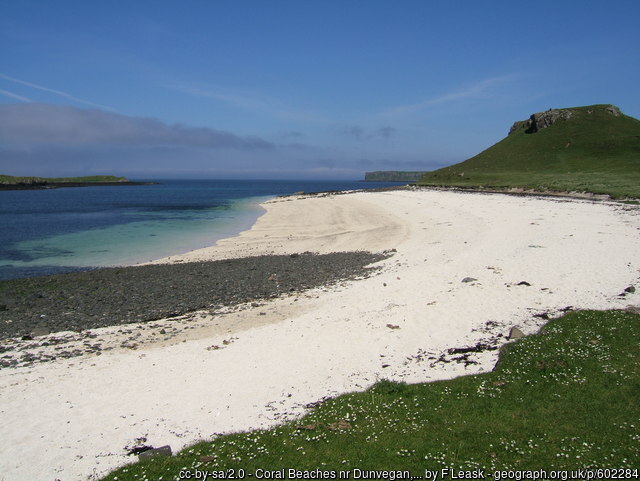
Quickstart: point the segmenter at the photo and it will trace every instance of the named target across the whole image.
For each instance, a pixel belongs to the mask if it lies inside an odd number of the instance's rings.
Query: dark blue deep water
[[[163,180],[157,185],[127,186],[103,186],[42,190],[0,191],[0,279],[6,279],[58,273],[103,266],[134,264],[211,245],[221,238],[232,236],[250,227],[263,211],[257,204],[271,197],[302,191],[309,192],[373,188],[400,184],[394,183],[372,183],[341,181],[211,180]]]

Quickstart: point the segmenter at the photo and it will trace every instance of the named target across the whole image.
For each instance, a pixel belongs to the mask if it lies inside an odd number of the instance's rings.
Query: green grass
[[[40,183],[44,182],[53,183],[98,182],[115,182],[126,181],[125,177],[112,176],[108,175],[85,176],[81,177],[60,177],[56,178],[36,177],[20,177],[4,175],[0,175],[0,184],[34,183]]]
[[[580,191],[610,195],[615,198],[640,197],[640,121],[626,115],[614,116],[605,111],[606,105],[571,108],[573,116],[567,120],[561,120],[549,127],[534,133],[526,133],[523,124],[504,139],[477,155],[461,163],[425,174],[417,184],[459,187],[509,188],[518,187],[537,190]]]
[[[108,475],[104,480],[178,480],[183,470],[243,470],[252,474],[258,469],[275,470],[285,468],[305,470],[406,470],[415,476],[423,476],[425,469],[451,468],[497,470],[528,469],[639,468],[640,451],[640,315],[619,311],[583,311],[569,314],[549,322],[539,334],[503,346],[500,363],[493,372],[440,382],[411,385],[382,381],[367,391],[345,395],[324,402],[303,419],[269,430],[227,435],[191,446],[172,458],[159,458],[123,467]]]

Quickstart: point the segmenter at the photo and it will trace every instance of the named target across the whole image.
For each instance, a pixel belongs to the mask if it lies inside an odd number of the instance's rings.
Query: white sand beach
[[[512,325],[533,334],[545,321],[535,314],[558,314],[563,308],[606,309],[640,305],[640,292],[619,296],[630,284],[640,288],[640,206],[606,202],[425,190],[403,190],[280,198],[264,203],[265,212],[251,229],[208,248],[161,260],[165,262],[183,262],[276,253],[396,250],[373,276],[281,298],[216,315],[187,316],[175,322],[183,332],[169,341],[141,343],[137,349],[118,348],[95,355],[0,370],[0,480],[69,481],[92,479],[116,467],[137,461],[124,450],[139,438],[154,446],[170,445],[174,452],[196,441],[222,433],[265,427],[304,414],[306,404],[345,392],[364,389],[382,378],[413,383],[443,379],[490,370],[497,360],[497,349],[473,354],[464,362],[436,362],[448,349],[486,342],[504,343]],[[92,330],[104,343],[119,344],[119,327]]]

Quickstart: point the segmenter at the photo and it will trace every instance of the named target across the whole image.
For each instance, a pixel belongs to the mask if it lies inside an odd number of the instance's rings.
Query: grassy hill
[[[418,185],[427,185],[508,189],[516,187],[541,191],[579,191],[608,194],[614,197],[640,197],[640,121],[632,117],[622,114],[618,108],[610,105],[592,105],[592,106],[557,109],[532,115],[528,120],[516,122],[507,137],[475,156],[458,164],[427,173],[418,181]]]

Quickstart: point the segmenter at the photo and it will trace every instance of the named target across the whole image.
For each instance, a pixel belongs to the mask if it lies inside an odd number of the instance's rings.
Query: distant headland
[[[155,182],[147,182],[131,181],[123,177],[106,175],[75,177],[47,178],[43,177],[20,177],[16,176],[0,175],[0,190],[18,190],[47,189],[67,187],[106,186],[149,185],[158,184]]]

